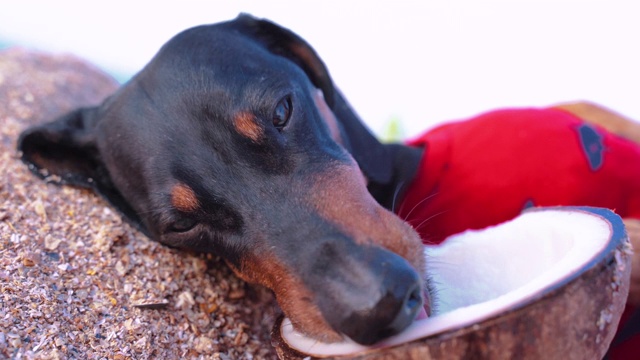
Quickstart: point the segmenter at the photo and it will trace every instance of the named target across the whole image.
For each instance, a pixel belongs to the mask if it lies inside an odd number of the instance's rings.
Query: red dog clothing
[[[530,206],[580,205],[610,208],[623,218],[640,218],[640,145],[612,134],[599,127],[586,123],[569,112],[553,108],[535,109],[530,108],[493,111],[468,120],[442,125],[409,142],[410,145],[424,147],[425,151],[417,175],[396,210],[399,216],[412,224],[420,234],[425,244],[441,243],[447,236],[469,229],[479,229],[504,222],[515,217]],[[610,353],[616,359],[640,359],[640,337],[636,336],[616,344],[620,340],[618,336]],[[618,335],[622,335],[631,309],[626,310]],[[640,327],[639,318],[634,326]]]

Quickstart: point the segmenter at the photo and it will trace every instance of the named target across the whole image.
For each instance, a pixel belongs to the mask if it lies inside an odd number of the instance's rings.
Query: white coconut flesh
[[[325,344],[296,332],[287,318],[283,321],[281,329],[282,337],[292,348],[307,354],[319,356],[345,355],[397,345],[476,323],[532,301],[545,289],[551,288],[574,274],[606,248],[612,232],[610,223],[598,215],[582,211],[554,210],[526,212],[512,221],[478,231],[470,231],[450,237],[440,246],[425,246],[427,273],[434,289],[434,314],[429,318],[417,320],[403,332],[372,346],[365,347],[348,340],[340,343]]]

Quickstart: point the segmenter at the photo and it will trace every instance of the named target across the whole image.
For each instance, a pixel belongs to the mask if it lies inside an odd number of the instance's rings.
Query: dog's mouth
[[[406,341],[404,331],[390,335],[385,339],[369,345],[362,344],[354,340],[343,334],[343,340],[339,342],[326,343],[319,340],[314,337],[310,337],[298,331],[288,317],[282,317],[276,325],[276,329],[279,329],[281,338],[287,345],[297,350],[304,350],[304,353],[316,355],[341,355],[360,352],[372,349],[383,348],[394,345],[398,342],[394,338],[400,337],[401,342]],[[413,320],[407,328],[416,326],[416,324],[420,324],[429,319],[431,315],[431,306],[429,302],[425,300],[425,304],[419,308]],[[425,291],[425,298],[429,297]],[[391,339],[390,343],[387,339]]]
[[[275,347],[321,357],[330,356],[361,354],[451,332],[457,329],[467,328],[471,329],[486,320],[494,321],[503,313],[526,312],[527,305],[535,301],[542,301],[592,268],[599,259],[609,255],[615,262],[620,255],[618,248],[624,245],[617,244],[610,223],[598,213],[580,208],[572,210],[556,209],[529,212],[510,222],[481,231],[469,232],[450,238],[440,247],[424,247],[428,273],[436,287],[437,304],[435,312],[431,301],[425,301],[426,306],[417,314],[412,324],[398,334],[382,340],[370,346],[364,346],[348,339],[339,343],[326,344],[297,332],[288,319],[284,319],[274,330],[273,334]],[[594,291],[586,291],[592,296]]]
[[[295,345],[299,340],[303,343],[309,341],[314,343],[319,346],[336,347],[348,347],[352,346],[355,348],[371,346],[377,347],[377,344],[404,331],[408,327],[412,326],[413,323],[422,321],[429,318],[432,314],[433,306],[431,302],[431,295],[429,294],[428,287],[424,287],[427,289],[422,292],[422,296],[415,296],[409,300],[418,303],[417,309],[409,306],[402,310],[410,313],[410,319],[402,324],[398,325],[391,324],[381,329],[367,328],[367,337],[354,338],[346,333],[341,333],[342,341],[333,341],[325,343],[324,341],[312,335],[307,335],[302,331],[297,330],[289,317],[284,318],[282,325],[284,338],[292,338]],[[375,341],[368,340],[374,338],[378,339]],[[358,321],[353,318],[352,322]],[[403,317],[399,315],[397,318]]]
[[[431,297],[427,291],[423,292],[423,297],[428,300],[425,301],[415,317],[415,320],[422,320],[427,318],[431,316],[432,314],[432,308]]]

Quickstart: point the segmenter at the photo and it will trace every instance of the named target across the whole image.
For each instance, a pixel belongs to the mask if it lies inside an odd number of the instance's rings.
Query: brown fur
[[[263,133],[263,130],[259,123],[254,115],[248,112],[239,112],[234,118],[234,125],[236,130],[243,136],[248,138],[254,142],[258,142],[261,137]]]
[[[343,339],[342,335],[336,333],[324,319],[319,309],[313,302],[314,291],[306,288],[302,281],[296,277],[294,269],[288,269],[274,257],[265,252],[262,256],[244,259],[240,270],[229,262],[229,265],[240,278],[248,282],[257,283],[273,290],[277,299],[278,303],[285,314],[296,314],[297,316],[291,318],[292,323],[295,328],[304,331],[306,335],[328,343],[339,341]]]
[[[338,165],[331,171],[317,176],[311,192],[311,199],[319,214],[332,222],[357,242],[361,244],[374,244],[387,249],[407,259],[419,274],[423,274],[424,264],[423,250],[421,241],[411,227],[391,212],[379,206],[375,201],[366,191],[366,187],[356,183],[364,184],[365,180],[357,166],[350,166]],[[339,201],[330,194],[340,193]],[[361,193],[354,190],[361,189]]]
[[[324,99],[321,91],[316,91],[314,97],[314,101],[317,108],[318,109],[323,120],[326,124],[328,126],[331,137],[338,143],[344,146],[345,143],[342,137],[338,123],[334,113],[331,110]]]
[[[172,189],[171,196],[171,203],[177,210],[185,212],[193,212],[198,209],[200,205],[199,201],[194,192],[190,187],[184,184],[180,183],[175,185]]]

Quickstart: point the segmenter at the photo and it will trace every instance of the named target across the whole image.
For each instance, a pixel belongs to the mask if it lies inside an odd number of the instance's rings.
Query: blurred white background
[[[0,42],[23,45],[50,51],[74,53],[90,60],[123,80],[143,66],[166,40],[186,27],[232,19],[241,11],[270,19],[293,30],[311,43],[326,62],[336,82],[359,113],[374,131],[380,132],[391,118],[401,119],[407,136],[412,136],[442,121],[466,117],[494,108],[512,106],[543,106],[566,100],[587,99],[601,103],[640,121],[640,0],[516,0],[364,1],[196,1],[28,1],[4,0],[0,12]]]

